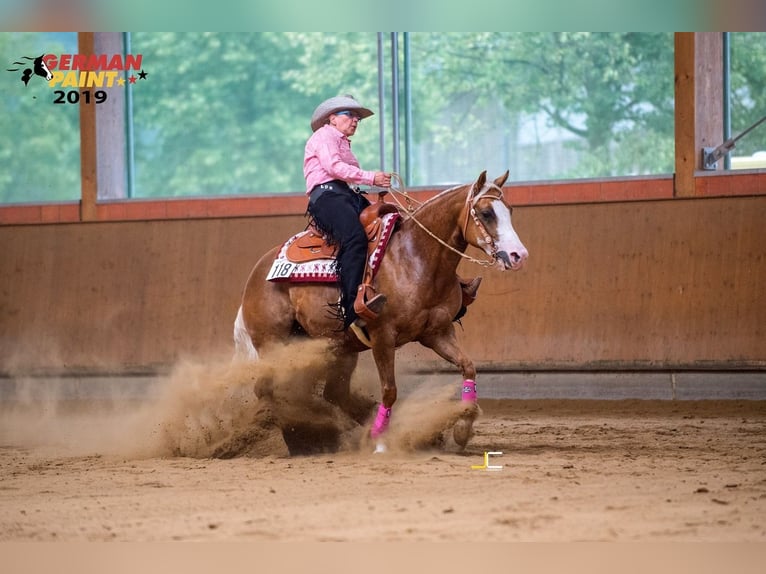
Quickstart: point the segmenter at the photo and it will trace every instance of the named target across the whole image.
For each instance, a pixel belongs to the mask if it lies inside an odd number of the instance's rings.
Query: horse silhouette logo
[[[23,69],[21,79],[26,87],[33,74],[45,78],[46,82],[52,80],[52,74],[48,67],[43,60],[44,54],[35,58],[25,56],[23,59],[33,62],[33,67],[30,67]],[[22,62],[16,61],[11,65],[22,66],[28,65]],[[21,70],[23,68],[17,67],[15,68],[8,68],[7,71],[13,71],[13,72]]]

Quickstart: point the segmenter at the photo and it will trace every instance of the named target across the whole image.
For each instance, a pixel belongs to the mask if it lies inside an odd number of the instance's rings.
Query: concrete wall
[[[514,225],[531,253],[527,268],[517,273],[492,271],[461,264],[461,275],[485,275],[478,301],[470,309],[460,336],[472,358],[485,368],[614,368],[766,368],[766,196],[517,207],[514,212]],[[18,372],[60,370],[101,371],[148,370],[165,367],[181,357],[229,351],[232,324],[242,288],[253,263],[269,248],[305,226],[302,215],[213,219],[0,226],[0,372]],[[445,362],[411,344],[400,351],[400,360],[427,367],[445,366]]]

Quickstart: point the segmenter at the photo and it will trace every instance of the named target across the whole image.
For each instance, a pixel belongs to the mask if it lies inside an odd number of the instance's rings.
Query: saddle
[[[337,246],[330,245],[324,236],[311,224],[307,229],[306,233],[300,236],[287,247],[286,256],[292,263],[301,263],[321,259],[334,258],[337,252]],[[364,209],[359,217],[360,221],[364,228],[368,239],[368,256],[374,251],[380,241],[381,219],[384,214],[399,212],[397,207],[392,204],[377,202]]]
[[[333,246],[328,244],[320,232],[312,225],[311,225],[303,235],[289,245],[286,252],[287,259],[295,263],[302,263],[318,259],[323,259],[334,258],[337,251],[337,246]]]
[[[363,210],[359,216],[360,222],[364,228],[368,239],[368,248],[365,268],[362,282],[359,286],[354,304],[354,309],[359,316],[366,320],[376,319],[377,314],[369,309],[365,303],[375,296],[375,290],[372,285],[373,271],[369,263],[370,257],[376,249],[381,240],[382,216],[391,213],[398,213],[398,209],[395,205],[379,200]],[[306,233],[293,242],[288,246],[285,254],[288,260],[294,263],[303,263],[319,259],[334,258],[337,252],[337,246],[328,244],[325,237],[313,226],[309,226]]]

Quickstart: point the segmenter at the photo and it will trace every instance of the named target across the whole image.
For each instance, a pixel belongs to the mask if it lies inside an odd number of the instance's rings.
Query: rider
[[[391,174],[380,171],[366,171],[361,169],[357,159],[351,150],[350,137],[354,135],[361,120],[374,114],[371,110],[364,107],[351,95],[343,95],[327,99],[318,105],[311,118],[312,135],[305,144],[304,173],[309,198],[307,212],[313,220],[314,225],[334,244],[338,246],[336,257],[336,270],[339,276],[341,292],[340,305],[344,330],[349,329],[362,340],[365,321],[354,311],[354,303],[358,289],[362,281],[367,254],[367,237],[359,218],[361,211],[370,204],[359,189],[349,185],[372,185],[387,188],[391,183]],[[374,314],[379,313],[386,301],[385,294],[377,294],[366,302],[367,308]]]

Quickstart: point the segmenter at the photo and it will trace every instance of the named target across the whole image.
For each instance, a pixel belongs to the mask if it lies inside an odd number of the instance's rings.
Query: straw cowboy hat
[[[330,98],[321,103],[315,110],[311,119],[311,127],[314,132],[324,125],[331,114],[343,110],[356,111],[362,119],[367,118],[375,113],[371,110],[362,106],[350,95],[343,95]]]

